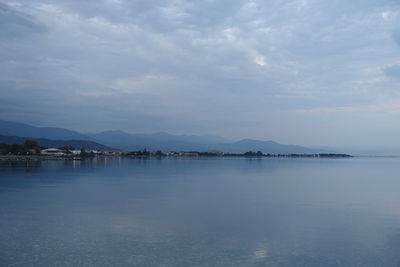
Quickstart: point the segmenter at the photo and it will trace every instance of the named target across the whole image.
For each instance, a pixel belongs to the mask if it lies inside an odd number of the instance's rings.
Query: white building
[[[64,156],[65,154],[65,152],[63,150],[55,148],[50,148],[42,150],[41,149],[41,153],[42,155],[51,156]]]

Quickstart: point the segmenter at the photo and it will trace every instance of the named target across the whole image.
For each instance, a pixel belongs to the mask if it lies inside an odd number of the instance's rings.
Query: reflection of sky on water
[[[400,221],[398,189],[400,185],[397,176],[400,167],[398,159],[352,159],[328,160],[306,159],[161,159],[115,160],[111,158],[104,160],[69,162],[62,161],[42,162],[35,166],[0,166],[0,265],[31,266],[91,266],[127,266],[336,266],[396,266],[400,261]]]

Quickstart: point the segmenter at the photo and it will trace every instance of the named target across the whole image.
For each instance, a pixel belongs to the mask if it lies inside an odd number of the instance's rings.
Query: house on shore
[[[63,150],[55,148],[47,148],[49,149],[45,149],[41,150],[41,155],[48,156],[64,156],[65,154],[65,152]]]

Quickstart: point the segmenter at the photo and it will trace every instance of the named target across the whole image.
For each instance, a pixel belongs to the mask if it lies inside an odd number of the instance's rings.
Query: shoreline
[[[351,158],[355,156],[344,154],[274,154],[252,155],[238,154],[234,153],[230,154],[213,154],[207,153],[203,155],[200,153],[196,155],[191,154],[189,155],[182,154],[178,155],[127,155],[113,156],[97,155],[93,157],[82,157],[76,156],[72,157],[64,156],[50,156],[28,155],[0,155],[0,162],[30,162],[43,161],[54,160],[75,161],[91,159],[98,158],[261,158],[325,158],[329,158],[333,159],[338,158]]]

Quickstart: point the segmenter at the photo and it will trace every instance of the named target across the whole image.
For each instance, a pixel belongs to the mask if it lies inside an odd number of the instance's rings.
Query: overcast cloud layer
[[[330,1],[310,0],[272,0],[268,1],[216,0],[193,1],[173,0],[98,0],[94,1],[62,0],[48,0],[10,1],[0,0],[0,119],[14,120],[38,125],[64,127],[84,132],[119,129],[131,132],[212,133],[236,139],[245,137],[306,145],[400,145],[400,5],[397,0],[334,0]]]

